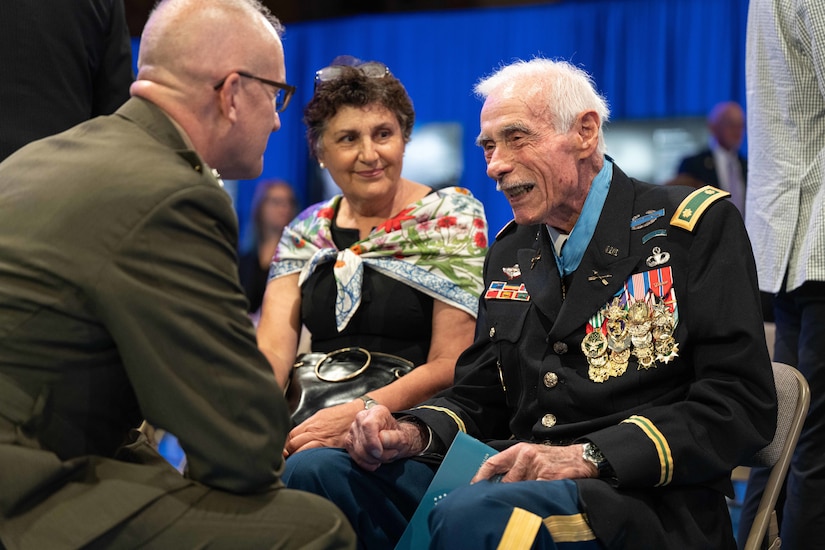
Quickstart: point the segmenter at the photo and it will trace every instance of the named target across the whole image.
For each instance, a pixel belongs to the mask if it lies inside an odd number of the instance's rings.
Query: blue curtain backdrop
[[[312,95],[314,72],[342,53],[384,62],[406,87],[414,103],[418,123],[457,122],[463,126],[463,171],[460,182],[484,203],[492,236],[513,217],[508,205],[486,175],[482,155],[475,145],[481,102],[472,95],[473,83],[502,63],[538,55],[567,60],[588,70],[611,106],[613,120],[646,119],[705,115],[713,104],[726,99],[744,103],[744,59],[747,0],[579,0],[560,4],[364,16],[288,24],[284,38],[288,82],[299,88],[291,106],[281,115],[282,129],[270,137],[262,178],[283,178],[294,184],[303,205],[313,198],[309,188],[314,168],[308,154],[300,112]],[[242,229],[247,219],[254,182],[239,182],[236,202]]]

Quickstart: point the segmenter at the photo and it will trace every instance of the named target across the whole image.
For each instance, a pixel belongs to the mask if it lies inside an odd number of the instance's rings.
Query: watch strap
[[[359,396],[358,400],[359,399],[363,401],[365,409],[369,409],[375,406],[379,405],[379,403],[371,397],[369,395],[365,394],[366,395]]]

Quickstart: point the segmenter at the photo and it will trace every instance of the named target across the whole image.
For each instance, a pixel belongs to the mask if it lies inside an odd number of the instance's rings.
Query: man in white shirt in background
[[[774,359],[797,367],[809,381],[812,397],[809,412],[788,474],[785,500],[777,505],[783,550],[823,548],[825,537],[825,460],[825,334],[825,4],[820,0],[750,0],[747,34],[746,74],[749,138],[748,153],[753,174],[747,200],[747,228],[754,252],[760,290],[776,294],[774,305],[776,328]],[[758,470],[752,471],[740,523],[740,533],[749,526],[768,473]]]
[[[686,185],[698,188],[708,184],[731,193],[730,199],[744,216],[747,175],[747,160],[739,152],[745,133],[745,113],[738,103],[731,101],[717,103],[708,114],[708,128],[710,132],[709,147],[694,155],[686,157],[681,161],[675,179],[668,184]]]

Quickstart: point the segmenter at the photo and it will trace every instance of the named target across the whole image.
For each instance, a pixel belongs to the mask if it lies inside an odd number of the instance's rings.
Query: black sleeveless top
[[[333,272],[334,260],[319,265],[301,288],[301,319],[312,335],[312,351],[327,352],[350,346],[359,346],[371,351],[389,353],[403,357],[413,362],[417,366],[427,361],[432,333],[433,298],[405,284],[378,272],[364,263],[364,272],[361,304],[345,329],[339,333],[336,327],[334,310],[336,289]],[[358,229],[340,228],[333,219],[331,228],[333,240],[340,251],[359,241]]]

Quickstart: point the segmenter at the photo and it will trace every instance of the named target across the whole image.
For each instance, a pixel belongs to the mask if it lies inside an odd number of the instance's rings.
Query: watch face
[[[598,467],[604,462],[605,462],[605,458],[598,448],[594,444],[590,443],[586,443],[584,446],[584,458],[592,463]]]

